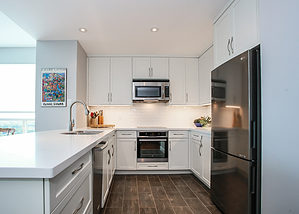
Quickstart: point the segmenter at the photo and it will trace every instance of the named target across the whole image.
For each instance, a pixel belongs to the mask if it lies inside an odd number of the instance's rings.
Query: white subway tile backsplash
[[[104,112],[104,124],[114,124],[118,127],[127,127],[148,126],[152,126],[178,128],[187,128],[194,127],[193,120],[201,116],[211,116],[211,106],[173,106],[166,104],[148,104],[150,103],[143,104],[139,104],[134,104],[131,106],[92,106],[89,108],[93,111],[102,109]]]

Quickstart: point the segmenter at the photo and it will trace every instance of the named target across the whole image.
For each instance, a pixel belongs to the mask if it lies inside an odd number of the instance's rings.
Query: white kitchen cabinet
[[[152,78],[155,79],[168,79],[169,77],[168,73],[169,71],[169,59],[167,58],[157,57],[153,57],[151,58],[151,62]]]
[[[195,105],[199,104],[199,76],[198,63],[198,59],[194,58],[186,58],[186,83],[185,81],[186,89],[186,104],[189,105]]]
[[[132,75],[132,61],[130,57],[95,57],[93,58],[89,58],[88,63],[88,95],[89,105],[128,105],[132,103],[131,93]]]
[[[189,140],[187,139],[169,139],[169,169],[172,170],[179,170],[188,169],[189,167],[189,148],[188,143],[189,145]]]
[[[198,59],[194,58],[170,58],[169,63],[170,67],[169,71],[170,83],[170,103],[174,105],[194,105],[199,104],[199,89],[198,66]]]
[[[127,105],[132,103],[132,59],[129,57],[112,57],[111,60],[111,85],[110,104],[117,105]]]
[[[258,0],[236,0],[234,4],[233,3],[234,17],[234,25],[235,43],[235,47],[234,45],[235,51],[235,56],[247,50],[248,49],[258,45],[259,38],[258,31],[259,26],[258,19]]]
[[[230,59],[247,50],[259,44],[259,36],[258,29],[259,25],[258,20],[258,0],[235,0],[220,17],[214,24],[214,67],[217,67]]]
[[[88,91],[89,97],[88,101],[89,105],[97,105],[102,104],[106,105],[110,103],[110,58],[106,57],[98,57],[96,58],[89,58],[88,61]]]
[[[213,68],[213,47],[210,47],[199,59],[199,66],[198,64],[199,70],[199,104],[201,105],[210,104],[211,102],[211,75]]]
[[[229,60],[232,56],[232,46],[235,43],[231,44],[231,38],[233,38],[234,34],[233,23],[234,21],[233,10],[232,8],[228,8],[228,9],[219,19],[214,25],[214,45],[215,67]]]
[[[109,190],[108,179],[109,168],[108,164],[109,156],[108,151],[109,151],[107,147],[102,151],[103,153],[103,169],[102,174],[103,172],[102,181],[102,203],[101,205],[103,208],[106,201],[108,194]]]
[[[209,135],[199,133],[191,132],[190,151],[191,155],[190,156],[190,167],[192,172],[202,181],[208,186],[210,186],[210,181],[211,159],[211,136]]]
[[[133,60],[133,78],[136,79],[168,79],[168,58],[158,57],[134,57]]]
[[[136,170],[137,158],[137,140],[135,139],[117,139],[117,169],[120,170]]]
[[[169,61],[170,70],[169,68],[170,88],[170,103],[176,105],[181,104],[185,104],[186,99],[185,98],[186,94],[185,93],[185,81],[186,83],[185,74],[185,59],[183,58],[170,58]]]

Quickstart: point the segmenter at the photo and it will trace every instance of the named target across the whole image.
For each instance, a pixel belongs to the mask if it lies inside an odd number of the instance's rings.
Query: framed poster
[[[44,106],[66,106],[66,76],[66,68],[45,68],[41,69],[41,91],[42,89],[41,98],[41,105]]]

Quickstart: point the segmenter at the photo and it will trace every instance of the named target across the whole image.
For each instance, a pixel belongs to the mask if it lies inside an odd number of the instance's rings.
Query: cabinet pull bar
[[[83,197],[80,202],[80,206],[73,212],[73,214],[77,214],[83,206],[84,198],[85,197]]]
[[[228,39],[227,48],[227,49],[229,53],[229,55],[231,55],[230,48],[229,50],[230,43],[230,39]]]
[[[230,45],[232,53],[233,54],[234,53],[233,44],[233,37],[231,37],[231,41]]]
[[[72,170],[72,175],[76,174],[78,172],[83,168],[84,164],[85,163],[80,163],[82,164],[78,167],[80,168],[78,168],[73,171]]]

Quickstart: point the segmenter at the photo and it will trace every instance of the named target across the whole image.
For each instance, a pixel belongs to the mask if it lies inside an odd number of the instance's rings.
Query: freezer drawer
[[[251,183],[252,182],[251,177],[253,173],[251,172],[253,168],[251,162],[246,160],[229,155],[216,150],[212,149],[212,156],[211,179],[211,186],[212,198],[214,202],[224,213],[229,214],[247,214],[251,213],[252,198],[253,196],[250,189]],[[227,160],[225,161],[219,162],[219,157],[223,156],[222,160]]]

